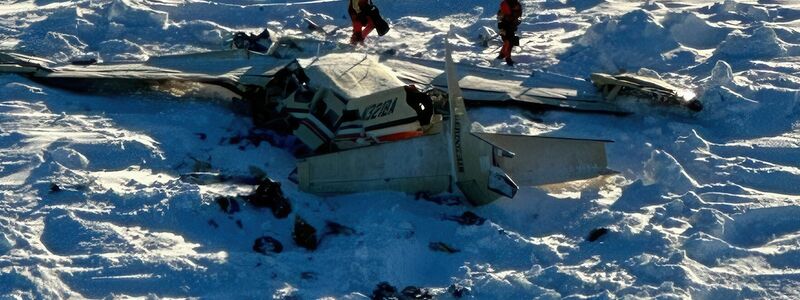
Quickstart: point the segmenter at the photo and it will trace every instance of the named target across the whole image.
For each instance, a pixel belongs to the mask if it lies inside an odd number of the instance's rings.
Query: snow
[[[447,300],[459,291],[467,299],[684,298],[719,299],[800,298],[800,6],[793,1],[673,0],[624,1],[523,0],[522,46],[514,51],[518,64],[511,69],[494,60],[501,42],[494,38],[496,3],[483,1],[400,1],[374,0],[393,28],[385,37],[370,36],[354,57],[393,49],[397,55],[442,61],[444,37],[452,24],[456,26],[455,55],[461,62],[529,74],[531,84],[548,72],[585,79],[590,73],[628,71],[658,78],[693,91],[704,104],[704,111],[696,114],[638,103],[629,117],[534,111],[518,108],[472,108],[473,129],[490,132],[522,133],[609,139],[609,167],[619,173],[595,179],[521,190],[516,197],[481,207],[437,204],[433,199],[386,191],[323,198],[301,192],[288,178],[296,162],[291,149],[293,139],[258,131],[233,103],[150,92],[89,95],[66,92],[11,75],[0,75],[0,296],[12,298],[200,298],[365,299],[384,280],[400,290],[413,284]],[[0,47],[65,63],[90,57],[106,61],[141,61],[154,56],[224,49],[226,39],[237,29],[258,34],[266,25],[275,36],[300,36],[346,44],[351,32],[342,1],[140,0],[49,1],[0,1]],[[246,177],[263,173],[280,182],[294,212],[284,220],[238,199],[239,212],[222,211],[215,198],[247,194],[256,188],[248,183],[226,182],[200,184],[180,179],[189,172],[211,172]],[[351,229],[324,235],[315,252],[297,246],[291,238],[294,216],[301,216],[323,236],[331,221]],[[282,242],[283,252],[263,254],[252,250],[255,240],[266,235]],[[487,220],[481,224],[463,225],[452,220],[468,210]],[[303,18],[309,18],[327,32],[309,31]],[[608,230],[593,243],[586,239],[596,229]],[[270,135],[271,144],[248,137]]]

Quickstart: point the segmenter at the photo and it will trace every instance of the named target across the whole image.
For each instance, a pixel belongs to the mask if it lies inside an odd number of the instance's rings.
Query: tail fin
[[[471,123],[466,110],[462,92],[459,85],[459,78],[456,72],[456,67],[452,57],[452,47],[449,40],[446,40],[445,67],[448,86],[450,121],[449,135],[448,139],[450,146],[453,181],[457,185],[468,201],[475,205],[487,204],[503,196],[511,198],[516,194],[518,187],[511,178],[500,169],[495,166],[494,159],[495,147],[471,133]]]

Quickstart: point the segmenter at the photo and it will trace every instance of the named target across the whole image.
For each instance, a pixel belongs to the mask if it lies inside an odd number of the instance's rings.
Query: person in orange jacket
[[[373,8],[372,0],[349,0],[348,10],[352,23],[353,29],[353,33],[350,40],[350,44],[355,44],[362,43],[369,34],[375,27],[375,23],[370,13]]]
[[[511,58],[512,47],[519,45],[519,37],[516,36],[516,32],[522,15],[522,6],[518,0],[502,0],[500,4],[500,8],[497,15],[499,34],[501,36],[503,43],[498,59],[504,59],[508,65],[512,65],[515,63]]]

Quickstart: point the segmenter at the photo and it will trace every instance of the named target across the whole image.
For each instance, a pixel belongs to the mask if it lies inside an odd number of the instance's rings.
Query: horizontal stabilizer
[[[611,141],[599,140],[577,139],[486,133],[473,133],[479,138],[497,147],[515,153],[513,158],[495,154],[494,159],[497,165],[504,170],[521,186],[536,186],[592,178],[607,172],[607,163],[605,145]]]

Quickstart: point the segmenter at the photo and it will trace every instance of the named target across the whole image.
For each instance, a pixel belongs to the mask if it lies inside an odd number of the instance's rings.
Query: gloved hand
[[[361,43],[363,43],[364,39],[361,33],[362,32],[354,32],[351,37],[350,40],[350,44],[355,45]]]

